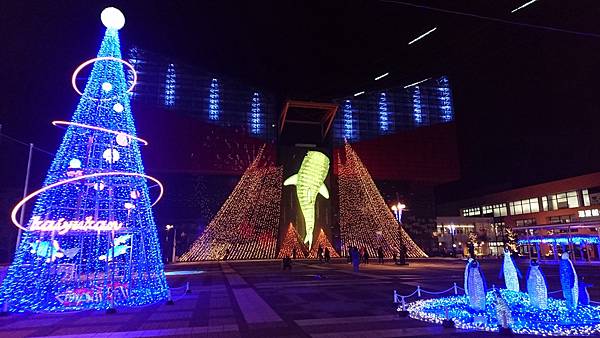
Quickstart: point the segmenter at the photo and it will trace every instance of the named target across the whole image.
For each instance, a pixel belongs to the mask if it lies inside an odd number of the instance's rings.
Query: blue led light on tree
[[[48,171],[43,187],[19,203],[12,213],[13,222],[25,230],[10,267],[0,289],[0,300],[8,304],[11,312],[36,311],[64,311],[84,309],[107,309],[119,306],[138,306],[162,301],[167,298],[168,288],[164,274],[155,222],[151,210],[151,195],[146,181],[153,178],[145,174],[139,146],[144,140],[137,138],[128,94],[135,84],[126,82],[123,66],[133,67],[121,59],[118,31],[124,24],[124,17],[115,7],[102,13],[102,21],[107,27],[97,58],[85,64],[94,65],[71,122],[56,121],[55,125],[67,125],[62,142]],[[31,217],[27,224],[19,224],[14,216],[26,201],[37,196]]]

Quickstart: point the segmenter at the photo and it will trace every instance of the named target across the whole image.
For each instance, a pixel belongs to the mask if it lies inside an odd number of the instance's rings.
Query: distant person
[[[288,254],[284,259],[283,257],[282,268],[284,270],[291,270],[292,268],[292,261]]]
[[[317,252],[317,256],[319,260],[320,263],[322,263],[323,259],[323,250],[322,246],[319,245]]]
[[[359,257],[362,262],[364,259],[364,255],[365,249],[363,246],[362,248],[360,248],[358,252],[359,252]]]
[[[352,259],[352,254],[353,248],[351,245],[348,249],[347,258],[347,263],[351,263]]]
[[[471,258],[476,259],[474,244],[473,242],[470,242],[467,244],[468,248],[469,254]]]
[[[223,260],[227,260],[229,256],[230,252],[230,250],[228,249],[225,250],[225,256],[224,254]]]
[[[393,258],[392,256],[394,264],[398,264],[397,255],[397,254],[395,251],[393,254]]]
[[[351,251],[352,260],[353,270],[355,272],[359,272],[360,256],[358,249],[359,248],[354,247]]]
[[[384,253],[382,247],[379,247],[377,251],[378,257],[378,263],[380,264],[384,264]]]
[[[369,259],[370,257],[367,249],[365,248],[364,247],[364,251],[363,260],[365,264],[368,264],[369,263]]]
[[[328,263],[330,262],[330,257],[331,259],[330,252],[329,248],[327,248],[326,246],[324,253],[325,262]]]
[[[292,251],[292,257],[295,261],[296,260],[297,254],[297,249],[294,247]]]
[[[406,264],[406,247],[403,242],[400,246],[399,257],[399,264],[403,265]]]

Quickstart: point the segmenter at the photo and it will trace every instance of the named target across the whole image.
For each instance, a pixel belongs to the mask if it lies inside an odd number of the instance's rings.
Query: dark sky
[[[70,118],[78,99],[70,86],[70,75],[79,63],[96,55],[103,29],[98,15],[105,6],[112,5],[121,8],[127,20],[120,37],[124,48],[136,45],[204,70],[270,89],[281,97],[319,100],[337,98],[359,91],[402,85],[433,76],[448,75],[453,89],[462,171],[467,187],[494,184],[525,184],[598,170],[600,149],[599,135],[600,38],[524,27],[375,1],[221,1],[0,1],[0,64],[2,76],[0,119],[3,132],[52,151],[56,149],[63,131],[50,125],[50,120]],[[541,0],[512,15],[510,10],[527,1],[438,1],[411,2],[509,20],[599,34],[600,3],[596,1]],[[3,186],[20,186],[26,158],[26,148],[1,140]],[[37,152],[37,176],[43,176],[49,156]],[[407,42],[436,25],[435,33],[410,47]],[[391,75],[381,82],[373,81],[374,76],[388,71]]]

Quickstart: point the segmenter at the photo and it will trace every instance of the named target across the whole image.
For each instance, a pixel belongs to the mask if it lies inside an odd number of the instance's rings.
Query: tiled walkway
[[[0,317],[0,337],[137,337],[415,337],[492,336],[487,334],[445,329],[438,326],[395,316],[392,294],[394,289],[403,294],[411,293],[418,284],[430,290],[445,290],[454,282],[461,282],[463,263],[450,261],[421,261],[406,267],[372,264],[362,267],[359,273],[352,272],[350,266],[340,261],[336,264],[324,265],[308,262],[295,264],[292,271],[282,271],[278,261],[267,262],[213,262],[196,265],[178,265],[171,268],[176,274],[169,273],[168,280],[173,289],[174,305],[159,304],[135,309],[120,308],[116,314],[110,315],[97,311],[62,314],[13,314],[7,317]],[[184,285],[190,283],[192,294],[185,294]],[[488,264],[491,275],[496,266]],[[592,298],[597,298],[593,289]]]

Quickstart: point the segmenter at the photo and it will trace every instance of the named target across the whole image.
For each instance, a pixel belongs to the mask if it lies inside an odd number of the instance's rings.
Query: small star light
[[[80,169],[81,167],[81,161],[79,159],[73,158],[69,163],[69,168],[74,169]]]
[[[109,163],[114,163],[119,160],[120,156],[119,152],[115,149],[109,148],[104,151],[102,157]]]
[[[108,83],[109,82],[104,82],[102,85],[102,89],[106,92],[110,91],[111,89],[112,91],[112,84]]]
[[[123,133],[119,133],[116,137],[116,141],[118,145],[123,146],[123,147],[128,146],[129,143],[129,139],[127,134]]]
[[[101,13],[101,20],[103,24],[106,28],[111,29],[119,30],[124,26],[125,22],[125,18],[123,14],[119,9],[113,7],[109,7],[104,9]]]
[[[115,105],[114,103],[113,109],[114,111],[119,113],[123,111],[124,110],[124,106],[120,103],[116,103]]]

